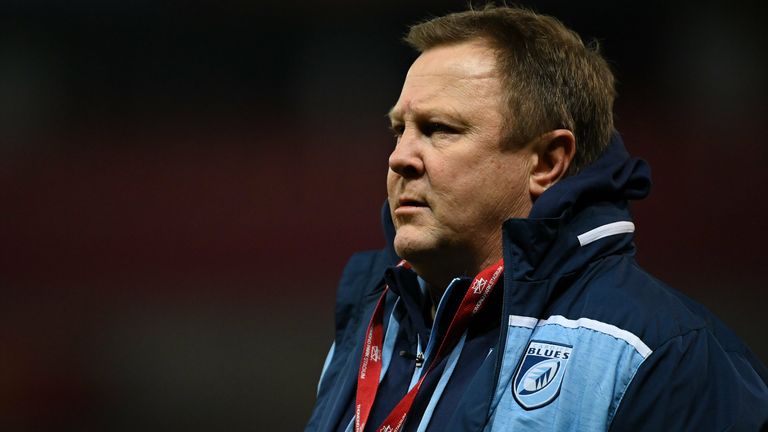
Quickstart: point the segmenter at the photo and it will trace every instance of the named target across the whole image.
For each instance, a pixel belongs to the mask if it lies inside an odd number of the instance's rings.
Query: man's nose
[[[424,172],[424,164],[419,134],[411,128],[406,128],[400,137],[393,151],[389,157],[389,168],[404,178],[413,178],[421,176]]]

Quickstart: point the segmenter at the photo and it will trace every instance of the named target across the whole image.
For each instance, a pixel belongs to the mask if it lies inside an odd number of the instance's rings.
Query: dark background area
[[[0,352],[0,431],[300,430],[309,415],[322,362],[332,339],[334,286],[347,257],[354,251],[382,246],[378,211],[385,197],[386,158],[393,145],[384,115],[395,101],[413,53],[399,41],[410,23],[464,7],[464,1],[381,2],[368,4],[337,0],[312,2],[189,2],[160,5],[149,1],[5,1],[0,7]],[[520,3],[557,16],[587,39],[598,38],[618,77],[617,124],[631,152],[650,161],[655,181],[651,197],[634,205],[639,261],[652,273],[716,311],[766,362],[768,350],[764,321],[768,233],[765,226],[768,150],[765,143],[768,75],[765,17],[756,3],[543,1]]]

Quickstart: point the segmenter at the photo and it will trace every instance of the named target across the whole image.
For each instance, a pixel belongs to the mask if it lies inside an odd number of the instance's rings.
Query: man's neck
[[[496,256],[489,257],[479,265],[475,265],[437,266],[425,266],[420,263],[411,263],[413,270],[426,282],[426,286],[434,305],[438,304],[448,286],[455,278],[465,276],[470,277],[474,277],[484,269],[496,262],[500,259],[500,254]],[[462,269],[459,271],[452,271],[449,269],[458,269]]]

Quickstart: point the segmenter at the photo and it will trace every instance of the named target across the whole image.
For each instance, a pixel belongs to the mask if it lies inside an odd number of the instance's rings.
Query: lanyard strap
[[[399,402],[376,431],[395,432],[400,431],[417,394],[426,377],[444,355],[452,349],[467,329],[471,320],[482,308],[486,300],[496,285],[503,270],[503,259],[480,272],[474,279],[466,292],[428,369],[424,372],[419,380]],[[389,289],[388,285],[379,299],[370,322],[367,328],[358,376],[355,410],[354,432],[363,432],[377,393],[382,366],[383,328],[384,300]],[[398,266],[408,265],[404,260]]]

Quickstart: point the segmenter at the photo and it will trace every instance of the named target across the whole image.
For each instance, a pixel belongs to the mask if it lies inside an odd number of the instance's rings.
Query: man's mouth
[[[399,209],[416,208],[425,207],[423,208],[429,207],[426,202],[420,200],[415,198],[407,197],[403,197],[398,200],[397,208]]]
[[[416,199],[410,198],[400,198],[398,207],[400,208],[405,207],[428,207],[428,205],[424,202]]]

